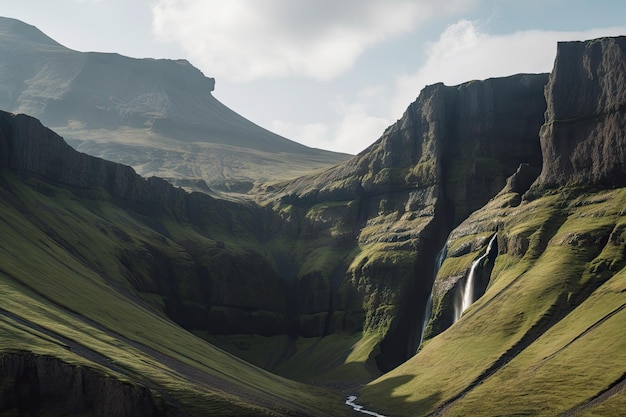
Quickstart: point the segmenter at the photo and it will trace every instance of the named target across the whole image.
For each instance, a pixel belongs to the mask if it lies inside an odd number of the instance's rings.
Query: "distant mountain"
[[[223,190],[246,191],[256,182],[271,179],[292,177],[345,160],[347,155],[307,147],[272,133],[254,124],[225,106],[212,96],[215,85],[214,79],[206,77],[186,60],[136,59],[110,53],[78,52],[64,47],[34,27],[14,19],[0,18],[0,109],[16,113],[25,113],[36,117],[62,135],[79,150],[133,166],[141,175],[155,175],[176,180],[187,180],[186,185],[198,179]]]

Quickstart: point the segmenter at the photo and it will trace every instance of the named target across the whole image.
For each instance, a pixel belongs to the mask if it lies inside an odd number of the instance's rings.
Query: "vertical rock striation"
[[[147,388],[130,384],[98,373],[94,370],[67,364],[58,359],[24,352],[0,355],[0,412],[15,412],[20,415],[81,415],[88,413],[104,417],[118,417],[165,416],[166,412]]]
[[[400,120],[388,128],[377,142],[349,161],[315,176],[303,177],[281,188],[281,210],[290,215],[285,220],[301,223],[294,230],[315,229],[320,233],[331,228],[344,234],[344,241],[356,242],[357,256],[352,245],[347,248],[342,262],[350,264],[336,295],[328,285],[326,298],[334,298],[334,313],[361,314],[359,328],[384,334],[378,364],[383,369],[393,368],[415,351],[419,339],[422,316],[430,291],[436,254],[451,229],[497,194],[522,162],[538,168],[542,164],[538,133],[546,107],[543,91],[548,78],[548,74],[521,74],[509,77],[475,81],[451,87],[439,83],[424,88],[415,102],[410,105]],[[310,289],[302,294],[319,294],[318,282],[301,275],[300,286]],[[294,207],[306,214],[297,217],[283,206]],[[305,239],[301,233],[293,239]],[[319,310],[304,313],[324,313]],[[346,208],[337,212],[338,205]]]
[[[626,37],[612,37],[580,42],[562,42],[558,44],[556,61],[546,89],[547,110],[545,123],[541,130],[541,146],[543,154],[543,166],[541,174],[534,186],[535,189],[552,188],[568,185],[626,186]]]
[[[612,37],[579,42],[559,42],[554,66],[545,89],[546,110],[544,123],[539,130],[542,158],[540,175],[535,178],[535,166],[523,164],[509,179],[502,193],[519,194],[508,202],[518,204],[548,190],[564,187],[583,187],[590,189],[621,187],[626,186],[626,37]],[[430,338],[453,324],[453,302],[460,280],[469,270],[470,264],[466,269],[447,276],[440,274],[437,278],[435,304],[439,309],[432,319]],[[484,235],[494,231],[493,214],[486,215],[488,208],[484,207],[462,223],[451,234],[450,244],[459,246],[449,257],[459,259],[469,251],[468,235],[477,235],[471,242],[484,242]],[[519,256],[527,251],[529,244],[527,236],[503,236],[503,247],[512,255]]]

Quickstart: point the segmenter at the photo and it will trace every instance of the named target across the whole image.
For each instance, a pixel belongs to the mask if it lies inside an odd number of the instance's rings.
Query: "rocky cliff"
[[[57,183],[83,189],[103,189],[119,200],[142,206],[146,209],[167,211],[182,217],[185,210],[185,192],[168,184],[164,180],[154,177],[147,180],[142,178],[130,167],[90,156],[76,151],[54,132],[44,127],[39,120],[23,114],[17,115],[0,111],[0,140],[3,152],[0,166],[26,174],[37,175]]]
[[[623,186],[626,182],[624,167],[626,160],[626,150],[623,127],[626,123],[626,37],[615,37],[582,42],[562,42],[558,44],[556,60],[546,90],[547,110],[545,123],[541,131],[541,145],[544,158],[542,172],[536,184],[538,188],[554,187],[579,184],[583,186],[594,184],[601,186]]]
[[[167,415],[163,404],[146,388],[105,376],[94,369],[69,365],[56,358],[38,355],[27,352],[17,352],[0,355],[0,413],[17,411],[17,415],[94,415],[109,417],[163,416]]]
[[[545,90],[547,104],[546,119],[539,133],[543,157],[541,175],[532,183],[539,170],[523,165],[492,200],[463,220],[449,235],[433,289],[433,315],[426,333],[428,339],[416,356],[366,387],[361,398],[364,403],[387,404],[376,411],[390,415],[579,415],[620,415],[624,402],[626,368],[624,364],[625,344],[615,342],[615,335],[623,331],[626,307],[623,296],[626,286],[626,159],[626,125],[624,121],[625,37],[559,43],[555,66]],[[597,354],[603,358],[600,368]]]
[[[378,332],[383,335],[382,352],[378,359],[379,366],[388,369],[400,363],[415,351],[418,330],[433,279],[434,259],[450,230],[470,213],[483,205],[505,185],[507,179],[523,162],[539,169],[541,158],[538,133],[546,106],[543,91],[548,74],[524,74],[505,78],[471,82],[453,87],[437,84],[424,89],[398,122],[388,128],[376,143],[347,162],[316,176],[303,177],[271,192],[278,200],[275,209],[294,230],[312,229],[335,238],[328,243],[335,249],[324,258],[330,266],[322,275],[313,277],[301,272],[298,277],[304,297],[317,297],[318,303],[304,303],[312,307],[309,313],[324,314],[331,323],[346,315],[362,315],[348,323],[361,323],[366,332]],[[339,270],[346,272],[332,278],[331,273]],[[301,233],[293,239],[307,239]],[[344,254],[337,260],[337,250]]]
[[[545,89],[547,107],[544,123],[539,131],[542,154],[541,174],[534,180],[536,166],[523,166],[510,178],[500,194],[512,196],[508,204],[515,205],[537,198],[553,190],[561,192],[566,188],[579,187],[590,190],[625,186],[626,164],[626,122],[624,89],[626,81],[626,37],[597,39],[583,42],[559,42],[554,66]],[[434,289],[435,311],[427,335],[432,336],[449,327],[459,316],[453,309],[459,304],[472,261],[486,245],[486,235],[493,234],[500,225],[497,221],[489,222],[479,221],[479,217],[469,219],[450,235],[448,245],[453,248],[448,253],[449,261],[440,272]],[[505,236],[501,237],[500,249],[515,255],[524,255],[530,244],[527,236]],[[482,294],[488,286],[493,259],[486,271],[478,269],[477,293]],[[474,235],[474,239],[460,244],[469,235]]]

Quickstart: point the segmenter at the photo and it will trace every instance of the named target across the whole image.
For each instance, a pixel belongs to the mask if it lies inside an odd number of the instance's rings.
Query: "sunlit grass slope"
[[[504,193],[477,212],[460,227],[459,236],[482,236],[486,230],[498,230],[499,250],[487,292],[470,307],[456,324],[428,342],[416,356],[393,371],[372,382],[362,390],[361,402],[375,404],[379,412],[392,415],[421,416],[435,412],[453,416],[482,415],[539,415],[552,416],[574,410],[596,415],[617,415],[625,399],[619,388],[626,374],[626,281],[626,188],[592,193],[565,190],[511,208],[511,195]]]
[[[377,353],[376,346],[381,336],[375,333],[364,334],[360,332],[353,334],[332,334],[322,337],[299,338],[291,341],[287,336],[264,337],[257,335],[200,335],[215,345],[237,356],[272,372],[291,379],[324,384],[341,385],[356,385],[368,382],[381,373],[376,367],[373,355]]]
[[[93,368],[106,375],[146,386],[172,407],[181,406],[191,415],[342,415],[342,400],[334,394],[272,375],[216,348],[167,319],[154,302],[152,306],[140,298],[125,279],[119,255],[132,246],[140,246],[148,242],[169,253],[183,264],[189,261],[184,251],[164,234],[158,232],[135,213],[120,208],[108,202],[105,193],[97,200],[80,198],[73,192],[33,179],[25,180],[3,171],[0,181],[0,338],[0,354],[21,351],[56,357],[68,363]],[[170,222],[168,227],[184,229],[190,226]]]

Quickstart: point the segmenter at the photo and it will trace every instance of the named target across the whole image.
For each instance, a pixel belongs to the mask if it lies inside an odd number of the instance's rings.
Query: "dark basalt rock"
[[[545,123],[541,130],[541,146],[544,159],[542,172],[533,188],[537,190],[568,185],[626,186],[626,37],[614,37],[581,42],[562,42],[558,44],[556,61],[546,91],[547,109]]]
[[[507,206],[516,206],[550,189],[558,189],[564,187],[584,187],[591,190],[608,187],[626,187],[626,37],[613,37],[580,42],[559,42],[554,68],[545,89],[547,107],[544,124],[540,128],[540,143],[543,157],[541,172],[532,164],[522,164],[510,178],[501,193],[517,194],[509,199]],[[452,296],[453,284],[461,278],[457,276],[437,276],[435,303],[442,305],[431,321],[431,337],[444,330],[451,324],[452,304],[445,305],[444,301]],[[530,235],[499,235],[501,249],[507,254],[518,257],[525,256],[530,246]],[[457,238],[467,239],[468,234],[491,231],[494,224],[475,220],[478,225],[472,226],[472,220],[468,219],[452,232],[449,245],[453,246]],[[583,247],[602,247],[605,241],[593,241],[590,237],[580,233],[573,233],[564,240],[565,244]],[[449,253],[449,257],[459,256],[470,243],[466,242]],[[480,213],[476,218],[481,219]]]
[[[476,81],[450,87],[440,83],[426,87],[398,121],[387,129],[379,140],[358,155],[342,164],[317,175],[299,178],[274,191],[281,199],[281,204],[297,207],[303,215],[299,218],[291,214],[288,221],[299,225],[294,230],[312,229],[321,234],[330,227],[355,233],[345,241],[358,242],[359,247],[384,244],[383,252],[404,253],[403,262],[387,262],[384,255],[378,263],[366,259],[360,264],[352,264],[337,294],[352,293],[350,304],[340,305],[343,311],[357,311],[365,309],[365,329],[389,326],[377,363],[383,369],[389,369],[406,359],[415,348],[412,333],[420,320],[433,279],[434,259],[450,230],[500,191],[522,163],[535,168],[534,176],[523,167],[516,181],[517,187],[527,187],[536,177],[542,159],[538,134],[546,107],[543,91],[549,74],[521,74],[515,76]],[[320,294],[316,278],[308,281],[309,290],[302,293]],[[349,209],[337,211],[331,203],[350,201]],[[315,216],[305,215],[311,207],[317,207]],[[301,277],[300,286],[307,288],[307,277]],[[336,295],[327,286],[327,299]],[[303,239],[301,232],[293,239]],[[328,209],[320,210],[326,204]]]
[[[143,210],[168,212],[178,217],[184,216],[185,206],[185,192],[172,186],[164,180],[154,177],[146,180],[141,177],[130,167],[87,155],[74,150],[59,136],[51,130],[45,127],[35,118],[21,114],[16,115],[0,111],[0,123],[3,127],[0,131],[0,146],[3,151],[0,167],[5,168],[29,175],[35,175],[60,184],[82,189],[103,189],[109,192],[113,197]]]
[[[105,376],[92,369],[67,364],[56,358],[23,352],[0,355],[0,413],[15,412],[20,415],[81,415],[88,413],[104,417],[154,417],[167,415],[163,404],[154,397],[149,389]]]
[[[506,187],[507,191],[520,194],[524,194],[530,187],[537,178],[540,172],[539,167],[524,163],[519,166],[517,170],[512,176],[507,179],[507,185]]]

